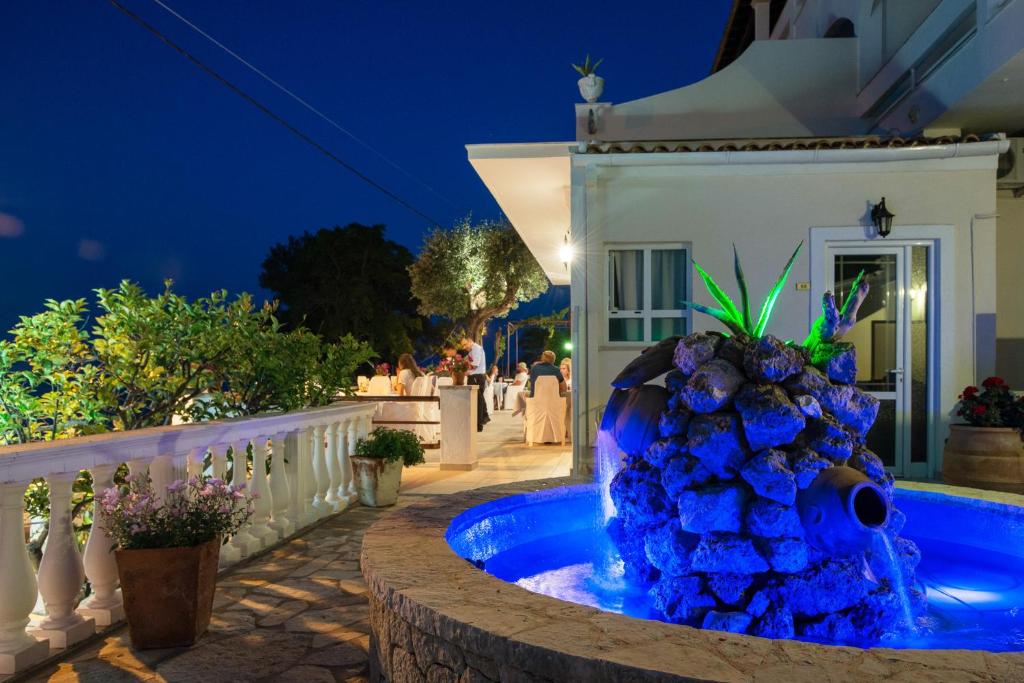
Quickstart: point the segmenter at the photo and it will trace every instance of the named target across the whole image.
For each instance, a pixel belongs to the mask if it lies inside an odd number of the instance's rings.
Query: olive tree
[[[422,250],[410,269],[413,295],[420,301],[419,310],[421,314],[443,316],[461,325],[470,338],[481,340],[489,320],[506,315],[520,303],[530,301],[546,291],[550,284],[538,263],[514,229],[507,221],[486,221],[473,225],[468,217],[449,229],[436,229],[427,236]]]

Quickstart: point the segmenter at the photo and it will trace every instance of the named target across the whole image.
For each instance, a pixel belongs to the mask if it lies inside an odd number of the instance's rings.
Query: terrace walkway
[[[266,553],[241,562],[220,577],[211,627],[208,635],[193,648],[134,652],[129,647],[126,626],[109,631],[34,674],[30,681],[117,683],[132,681],[179,682],[291,681],[309,683],[368,680],[369,627],[366,588],[359,571],[359,555],[363,532],[389,509],[371,509],[355,505]],[[506,412],[496,414],[480,438],[480,467],[470,472],[442,472],[435,463],[405,470],[401,506],[423,496],[440,495],[483,486],[568,475],[571,458],[569,446],[536,446],[528,449],[521,443],[521,422]]]

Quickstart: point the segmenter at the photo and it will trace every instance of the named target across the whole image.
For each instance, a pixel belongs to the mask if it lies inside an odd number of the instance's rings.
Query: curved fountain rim
[[[563,478],[502,485],[423,500],[388,513],[365,532],[360,563],[370,594],[376,635],[382,614],[390,613],[430,635],[499,661],[511,662],[529,672],[557,680],[573,678],[608,682],[626,677],[638,680],[748,680],[774,672],[795,678],[798,671],[846,671],[851,680],[877,680],[917,672],[934,674],[937,670],[999,680],[1024,673],[1024,652],[993,652],[973,650],[862,648],[763,638],[638,619],[534,593],[478,569],[452,551],[446,539],[451,521],[469,509],[504,498],[540,492],[546,498],[565,493],[554,490],[572,486],[593,487],[591,481]],[[937,498],[1024,515],[1024,496],[983,492],[965,488],[952,494],[939,489],[948,487],[918,485],[898,490],[915,498]]]

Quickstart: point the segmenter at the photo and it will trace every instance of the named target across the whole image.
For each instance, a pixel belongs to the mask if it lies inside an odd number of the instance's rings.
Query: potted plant
[[[381,507],[396,504],[401,480],[402,468],[425,462],[423,448],[414,432],[379,427],[357,442],[355,453],[351,458],[360,504],[372,507]]]
[[[102,513],[100,524],[114,543],[116,561],[132,645],[138,649],[190,646],[207,631],[211,617],[221,540],[235,533],[248,521],[253,512],[252,498],[239,487],[227,485],[217,478],[197,477],[172,483],[161,498],[156,496],[148,476],[127,476],[125,486],[107,489],[98,499]]]
[[[989,377],[982,383],[982,387],[969,386],[960,394],[956,414],[965,420],[967,424],[955,424],[950,426],[950,435],[945,444],[942,473],[943,481],[950,484],[1020,493],[1024,493],[1024,404],[1024,396],[1016,398],[1002,377]]]
[[[470,368],[469,360],[461,354],[456,354],[450,357],[443,357],[438,364],[438,373],[451,376],[453,385],[460,386],[465,384],[466,375]]]
[[[591,64],[589,53],[583,64],[573,64],[572,67],[582,77],[578,80],[578,84],[582,97],[589,103],[593,103],[597,101],[603,92],[604,84],[604,79],[596,74],[596,69],[603,62],[602,58]]]

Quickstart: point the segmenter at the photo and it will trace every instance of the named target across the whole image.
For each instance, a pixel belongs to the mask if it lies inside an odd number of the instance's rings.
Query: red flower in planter
[[[978,387],[974,386],[967,386],[959,397],[960,399],[971,398],[978,394]]]
[[[1006,382],[1001,377],[993,376],[988,378],[983,381],[982,386],[986,388],[1000,388],[1006,386]]]
[[[973,414],[979,416],[985,414],[987,410],[986,406],[982,405],[976,405],[973,409]]]

